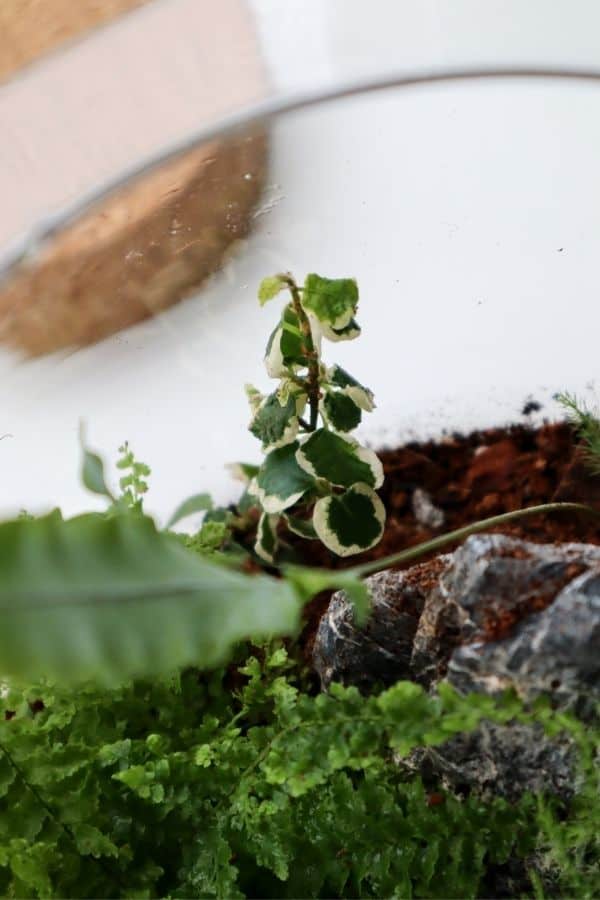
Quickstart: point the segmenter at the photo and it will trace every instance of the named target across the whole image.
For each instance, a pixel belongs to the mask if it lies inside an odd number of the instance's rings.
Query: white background
[[[376,446],[406,437],[522,420],[521,408],[530,395],[545,405],[541,415],[553,415],[552,392],[564,388],[592,395],[598,372],[597,354],[600,239],[600,86],[493,82],[370,95],[282,118],[273,124],[271,175],[253,235],[226,267],[199,295],[156,319],[75,354],[18,365],[6,356],[0,360],[0,431],[12,435],[1,442],[1,512],[36,511],[58,504],[69,514],[100,505],[78,487],[78,419],[86,420],[89,443],[111,460],[124,438],[154,470],[146,508],[164,517],[186,495],[209,488],[219,502],[233,498],[238,490],[222,467],[225,461],[259,459],[258,443],[246,432],[245,381],[269,387],[261,365],[262,348],[277,313],[273,305],[260,310],[254,296],[261,276],[283,269],[359,279],[363,337],[352,344],[326,346],[327,359],[340,362],[375,391],[378,405],[362,434]],[[253,0],[259,35],[275,88],[284,92],[392,69],[480,63],[595,65],[600,58],[600,9],[596,3],[521,2],[371,2],[343,0]]]

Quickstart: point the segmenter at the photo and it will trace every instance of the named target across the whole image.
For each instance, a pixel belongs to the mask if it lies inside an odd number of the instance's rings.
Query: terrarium
[[[1,816],[0,891],[15,896],[593,896],[597,887],[597,765],[600,420],[597,416],[594,350],[600,213],[595,198],[600,72],[567,66],[401,67],[383,37],[381,64],[336,67],[333,36],[310,77],[296,59],[287,79],[286,50],[296,39],[262,4],[169,2],[148,4],[0,84],[0,114],[8,124],[3,174],[7,213],[0,216],[0,343],[3,485],[0,533],[0,674],[4,679],[0,783],[8,808]]]

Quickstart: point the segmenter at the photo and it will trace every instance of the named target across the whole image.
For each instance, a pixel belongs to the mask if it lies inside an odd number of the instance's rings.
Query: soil
[[[416,442],[378,453],[384,465],[385,479],[380,495],[387,509],[386,528],[381,542],[368,553],[344,559],[334,556],[319,543],[299,540],[294,544],[304,563],[332,568],[348,567],[364,561],[383,557],[486,517],[555,500],[585,502],[600,509],[600,476],[592,474],[582,461],[572,428],[565,422],[536,428],[519,425],[450,436],[438,441]],[[570,541],[600,544],[600,523],[596,519],[572,513],[555,513],[537,516],[490,530],[539,543],[566,542]],[[307,625],[303,641],[307,654],[320,618],[329,601],[329,592],[318,595],[306,609]],[[419,577],[428,577],[426,567],[419,570]],[[414,512],[420,506],[419,519]],[[454,549],[450,544],[444,552]]]

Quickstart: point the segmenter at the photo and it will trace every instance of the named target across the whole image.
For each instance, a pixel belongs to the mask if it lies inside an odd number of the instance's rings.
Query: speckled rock
[[[415,638],[411,666],[415,680],[428,687],[445,677],[451,657],[459,646],[495,642],[511,636],[517,626],[533,614],[549,607],[564,587],[595,566],[600,569],[600,547],[581,544],[539,545],[499,535],[472,535],[452,556],[452,561],[426,599]],[[573,654],[570,642],[564,640],[563,655]]]
[[[416,751],[410,765],[428,780],[432,779],[455,792],[475,791],[482,796],[500,795],[510,800],[516,800],[525,792],[537,793],[549,792],[567,802],[574,793],[574,772],[575,752],[572,740],[565,736],[549,738],[545,736],[541,727],[516,724],[503,725],[484,722],[473,732],[458,735],[441,745]]]
[[[372,576],[366,580],[371,599],[371,614],[364,628],[358,629],[354,621],[353,609],[343,592],[338,592],[332,597],[327,611],[320,623],[314,644],[313,662],[325,690],[332,681],[355,685],[364,693],[378,685],[388,686],[399,680],[412,678],[410,663],[414,639],[426,596],[451,557],[440,557],[436,567],[416,566],[405,572],[386,571]]]
[[[592,719],[600,694],[600,547],[580,544],[538,545],[498,535],[471,536],[456,552],[402,572],[384,572],[368,579],[372,602],[371,616],[363,631],[355,627],[351,607],[342,592],[335,594],[318,630],[314,650],[314,663],[325,689],[333,681],[356,685],[364,691],[402,679],[416,680],[431,690],[445,676],[459,691],[497,694],[511,687],[526,701],[544,693],[552,698],[553,705]],[[408,764],[430,779],[441,781],[453,790],[476,790],[482,794],[495,793],[514,799],[526,791],[549,790],[566,801],[574,791],[573,746],[565,736],[546,738],[537,726],[512,725],[502,726],[485,723],[472,733],[455,737],[439,747],[415,751]]]
[[[517,626],[510,637],[490,643],[478,642],[457,648],[452,655],[448,669],[448,680],[462,692],[479,691],[493,693],[512,687],[525,699],[531,699],[542,693],[552,696],[554,703],[564,709],[570,709],[585,718],[591,715],[600,694],[600,566],[595,566],[576,578],[560,591],[552,603],[544,611],[530,616]]]

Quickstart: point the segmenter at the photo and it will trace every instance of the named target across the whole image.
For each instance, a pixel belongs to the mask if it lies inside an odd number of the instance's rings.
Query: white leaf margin
[[[347,490],[369,497],[373,505],[374,515],[380,526],[380,533],[369,545],[365,546],[354,544],[347,546],[341,544],[335,532],[329,527],[328,520],[329,508],[336,498],[332,496],[321,498],[315,504],[313,515],[313,525],[318,537],[325,546],[340,557],[350,556],[366,551],[378,543],[383,533],[386,516],[384,504],[374,490],[364,483],[357,483]]]
[[[374,479],[373,490],[376,490],[383,485],[384,476],[383,466],[380,459],[374,451],[359,444],[356,440],[349,438],[346,434],[335,431],[336,436],[344,441],[351,446],[354,451],[357,458],[362,462],[366,463],[372,471]],[[312,464],[302,452],[303,444],[310,440],[310,434],[300,445],[296,453],[296,461],[301,468],[315,479],[326,480],[321,474],[317,472]],[[328,482],[332,484],[336,484],[336,482]]]

